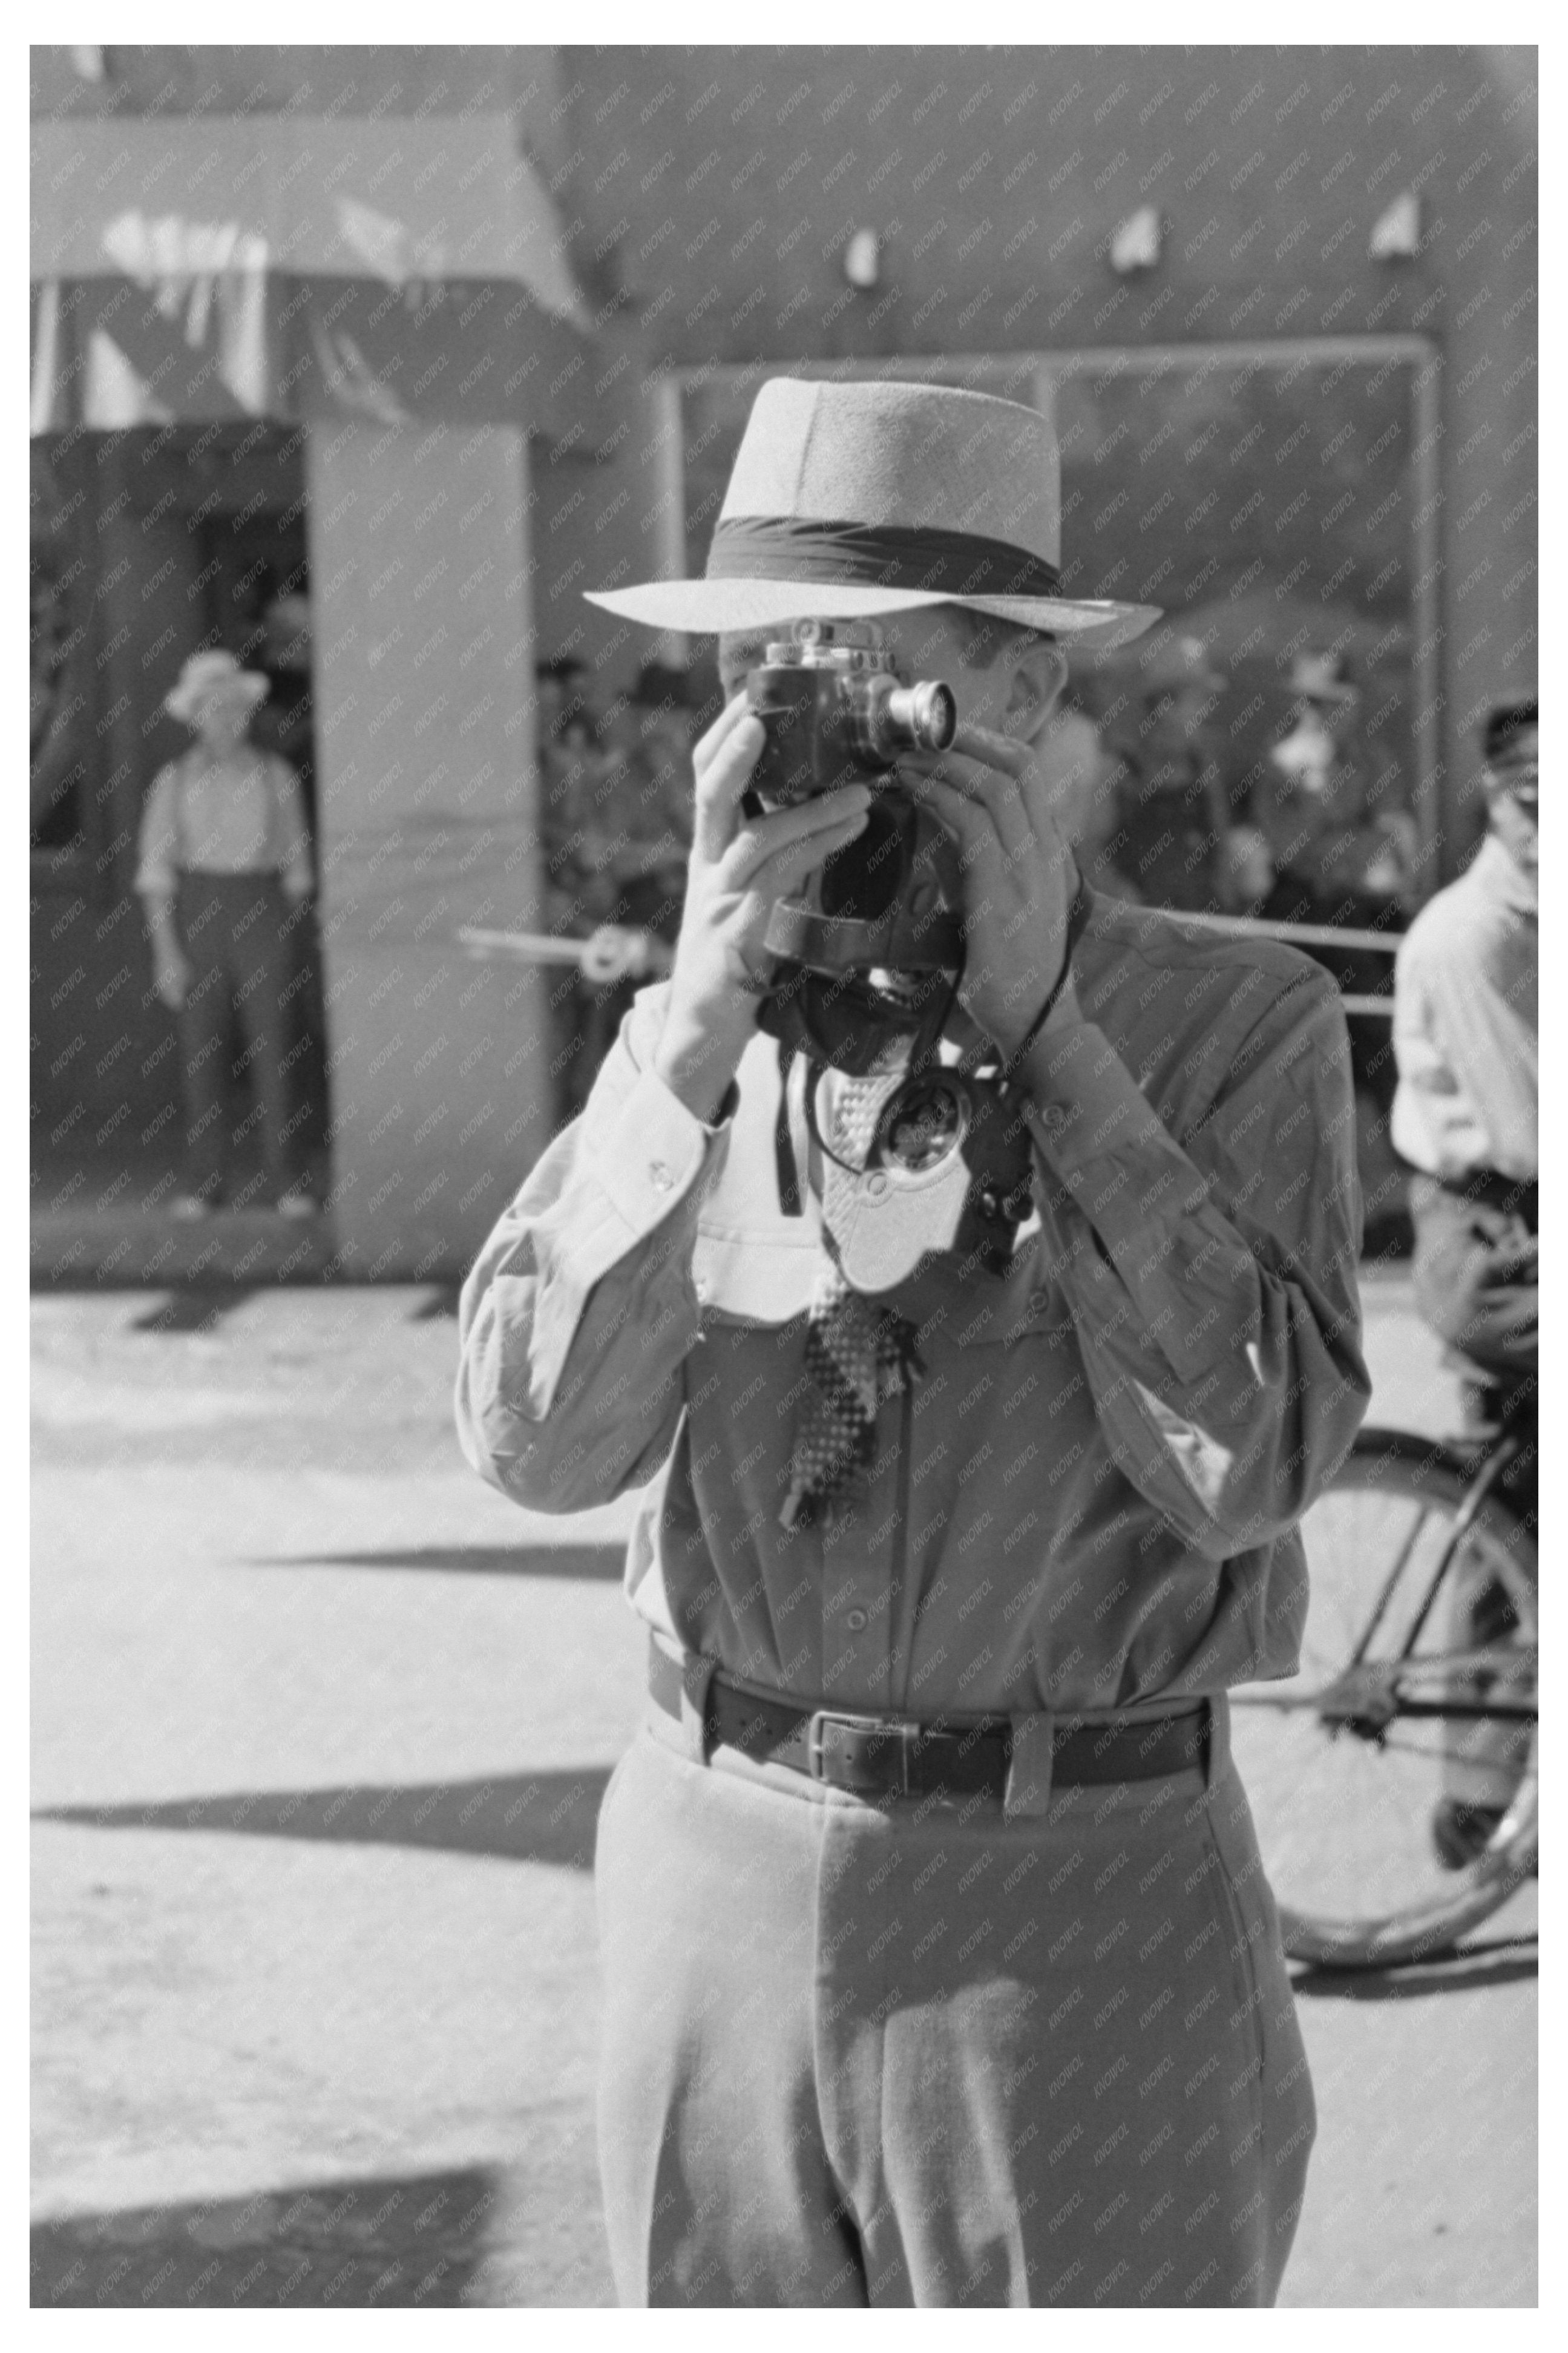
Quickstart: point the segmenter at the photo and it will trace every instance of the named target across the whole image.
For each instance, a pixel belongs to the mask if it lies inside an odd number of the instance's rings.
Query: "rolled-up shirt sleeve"
[[[176,891],[179,859],[179,769],[173,762],[158,771],[142,813],[138,841],[138,865],[132,886],[142,896],[173,896]]]
[[[1272,1541],[1300,1517],[1350,1447],[1371,1393],[1361,1349],[1356,1271],[1362,1220],[1348,1037],[1331,981],[1305,965],[1299,978],[1265,983],[1266,1003],[1236,1045],[1206,1111],[1180,1141],[1170,1133],[1103,1031],[1084,1017],[1070,985],[1041,1040],[1029,1118],[1042,1181],[1041,1212],[1052,1274],[1067,1293],[1106,1439],[1121,1472],[1184,1542],[1219,1559]]]
[[[700,1335],[692,1270],[700,1203],[728,1152],[728,1126],[705,1127],[650,1069],[666,989],[642,991],[598,1077],[585,1112],[550,1145],[488,1240],[461,1293],[456,1416],[465,1456],[489,1482],[532,1509],[569,1513],[602,1504],[654,1475],[668,1453],[680,1419],[683,1362]]]

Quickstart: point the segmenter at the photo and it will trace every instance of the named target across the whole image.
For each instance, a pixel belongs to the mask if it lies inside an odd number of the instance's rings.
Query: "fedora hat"
[[[164,707],[173,716],[191,724],[202,707],[219,698],[243,698],[253,706],[261,703],[271,691],[265,674],[243,669],[234,653],[220,649],[212,649],[191,655],[184,664],[177,681],[165,699]]]
[[[589,601],[618,616],[664,629],[700,633],[766,628],[797,617],[853,618],[952,603],[1089,648],[1126,644],[1159,618],[1160,607],[1061,596],[1059,455],[1051,424],[1032,407],[967,391],[910,381],[805,381],[784,376],[763,385],[751,411],[700,580],[661,581],[589,596]]]
[[[1350,704],[1360,701],[1359,691],[1351,680],[1343,656],[1331,652],[1309,651],[1298,654],[1292,661],[1289,691],[1298,698],[1329,703]]]

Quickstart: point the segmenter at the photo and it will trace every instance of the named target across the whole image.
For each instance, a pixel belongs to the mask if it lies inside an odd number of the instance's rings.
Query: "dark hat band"
[[[1056,565],[1009,543],[966,533],[784,517],[736,517],[721,520],[714,533],[704,575],[710,580],[755,578],[825,586],[861,585],[948,596],[1058,596],[1061,577]]]

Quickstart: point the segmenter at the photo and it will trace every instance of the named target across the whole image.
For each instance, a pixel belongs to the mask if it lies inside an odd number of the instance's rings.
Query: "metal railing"
[[[603,986],[622,978],[644,979],[668,971],[670,950],[657,935],[627,928],[607,926],[585,938],[527,931],[462,927],[455,936],[466,954],[479,960],[540,964],[576,964],[589,980]],[[1403,934],[1357,928],[1273,922],[1261,918],[1183,913],[1181,922],[1225,935],[1277,939],[1293,944],[1396,954]],[[1394,996],[1342,992],[1342,1003],[1346,1014],[1392,1019]]]

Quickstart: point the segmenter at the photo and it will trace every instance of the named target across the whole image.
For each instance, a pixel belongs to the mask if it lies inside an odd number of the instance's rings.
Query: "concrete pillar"
[[[539,914],[534,824],[526,442],[520,428],[395,427],[359,422],[310,428],[308,475],[321,860],[321,928],[324,965],[335,1271],[371,1279],[459,1275],[549,1134],[541,978],[533,969],[471,962],[455,944],[461,924],[533,925]]]

